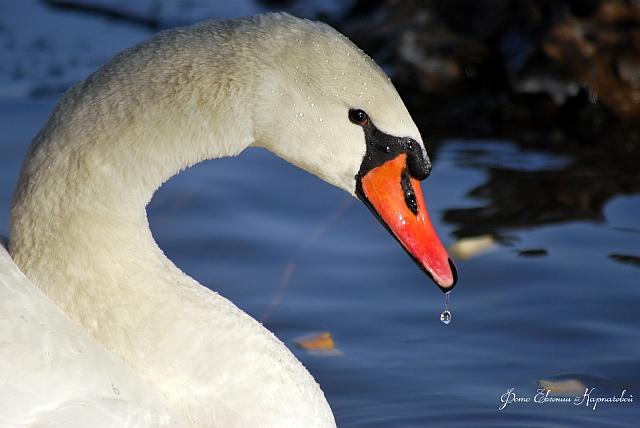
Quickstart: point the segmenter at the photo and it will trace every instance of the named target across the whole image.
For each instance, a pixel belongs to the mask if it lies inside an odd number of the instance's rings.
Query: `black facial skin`
[[[402,153],[407,153],[407,165],[410,175],[414,178],[421,181],[428,177],[431,171],[431,163],[429,158],[424,156],[423,151],[416,141],[408,137],[396,137],[385,133],[376,128],[364,111],[355,109],[349,110],[349,118],[353,123],[361,126],[365,134],[366,146],[366,151],[357,179],[362,177],[371,170],[396,157]]]
[[[359,171],[356,177],[358,194],[360,197],[360,180],[369,172],[403,153],[407,154],[407,165],[402,173],[401,182],[407,206],[417,216],[418,209],[413,188],[409,176],[421,181],[428,177],[431,171],[431,163],[429,158],[424,156],[421,148],[415,140],[407,137],[396,137],[385,133],[377,129],[364,111],[352,108],[349,112],[349,118],[351,122],[362,127],[365,134],[366,152]]]
[[[415,197],[415,192],[411,184],[410,176],[421,181],[429,176],[432,166],[429,158],[424,156],[423,151],[416,141],[408,137],[396,137],[385,133],[377,129],[365,112],[358,109],[350,109],[349,118],[351,122],[362,127],[365,135],[366,147],[366,152],[359,171],[356,177],[356,194],[380,222],[400,244],[401,246],[420,268],[428,276],[437,284],[430,273],[422,265],[402,244],[377,212],[374,206],[370,203],[363,190],[361,180],[367,173],[374,169],[404,153],[407,155],[407,164],[401,174],[401,183],[405,197],[405,202],[410,211],[417,215],[418,209]],[[454,279],[453,285],[448,289],[440,288],[445,293],[451,291],[457,282],[457,272],[454,264],[450,258],[449,263]]]

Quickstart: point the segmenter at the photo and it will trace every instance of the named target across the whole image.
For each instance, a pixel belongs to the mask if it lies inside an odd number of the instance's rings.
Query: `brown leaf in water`
[[[564,395],[569,396],[578,395],[582,394],[585,390],[586,386],[581,380],[577,379],[566,379],[554,381],[541,379],[538,383],[540,387],[546,389],[555,394],[560,395]]]
[[[298,347],[307,350],[324,350],[328,351],[336,349],[335,343],[330,332],[320,332],[318,333],[314,333],[295,339],[294,340]]]
[[[487,234],[478,236],[463,238],[451,245],[449,249],[450,253],[457,259],[466,260],[488,252],[499,247],[492,235]]]

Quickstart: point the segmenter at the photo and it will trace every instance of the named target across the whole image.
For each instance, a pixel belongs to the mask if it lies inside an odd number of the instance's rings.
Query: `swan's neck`
[[[173,175],[202,160],[237,154],[253,141],[250,106],[253,89],[250,77],[240,84],[233,64],[196,64],[203,59],[197,49],[206,50],[206,45],[195,43],[192,49],[176,48],[166,42],[162,48],[170,53],[165,57],[152,56],[142,68],[129,64],[134,56],[138,65],[145,52],[126,53],[113,63],[70,91],[56,108],[45,127],[36,138],[27,159],[12,210],[12,254],[20,267],[73,317],[109,347],[116,349],[129,345],[122,342],[121,331],[132,332],[153,309],[153,298],[163,287],[191,283],[190,279],[182,274],[166,259],[153,240],[147,222],[145,207],[158,187]]]
[[[204,426],[281,426],[284,419],[287,426],[333,426],[333,418],[321,390],[298,361],[271,333],[222,297],[202,287],[175,267],[158,248],[149,230],[145,208],[159,186],[178,172],[202,160],[235,155],[254,142],[253,108],[262,89],[256,88],[264,73],[256,58],[268,50],[250,37],[253,32],[222,23],[165,33],[123,54],[65,95],[30,148],[14,199],[11,215],[11,253],[19,267],[77,322],[165,395],[174,407]],[[256,50],[252,55],[243,54],[246,49]]]

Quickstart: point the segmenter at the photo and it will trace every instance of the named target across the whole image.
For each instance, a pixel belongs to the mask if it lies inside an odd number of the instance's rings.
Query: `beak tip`
[[[448,258],[448,263],[450,268],[451,274],[451,278],[437,278],[439,279],[434,278],[434,281],[443,293],[447,293],[453,290],[457,282],[458,278],[457,269],[455,264],[451,258]]]

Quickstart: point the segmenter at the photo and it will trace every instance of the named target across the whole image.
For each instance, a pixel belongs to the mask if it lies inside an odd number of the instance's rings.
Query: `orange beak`
[[[381,222],[392,234],[409,254],[423,271],[425,271],[444,292],[450,291],[456,283],[457,277],[455,266],[449,257],[447,252],[437,235],[430,221],[422,193],[419,181],[411,177],[407,169],[407,155],[403,153],[372,169],[360,178],[358,193],[360,197]]]

